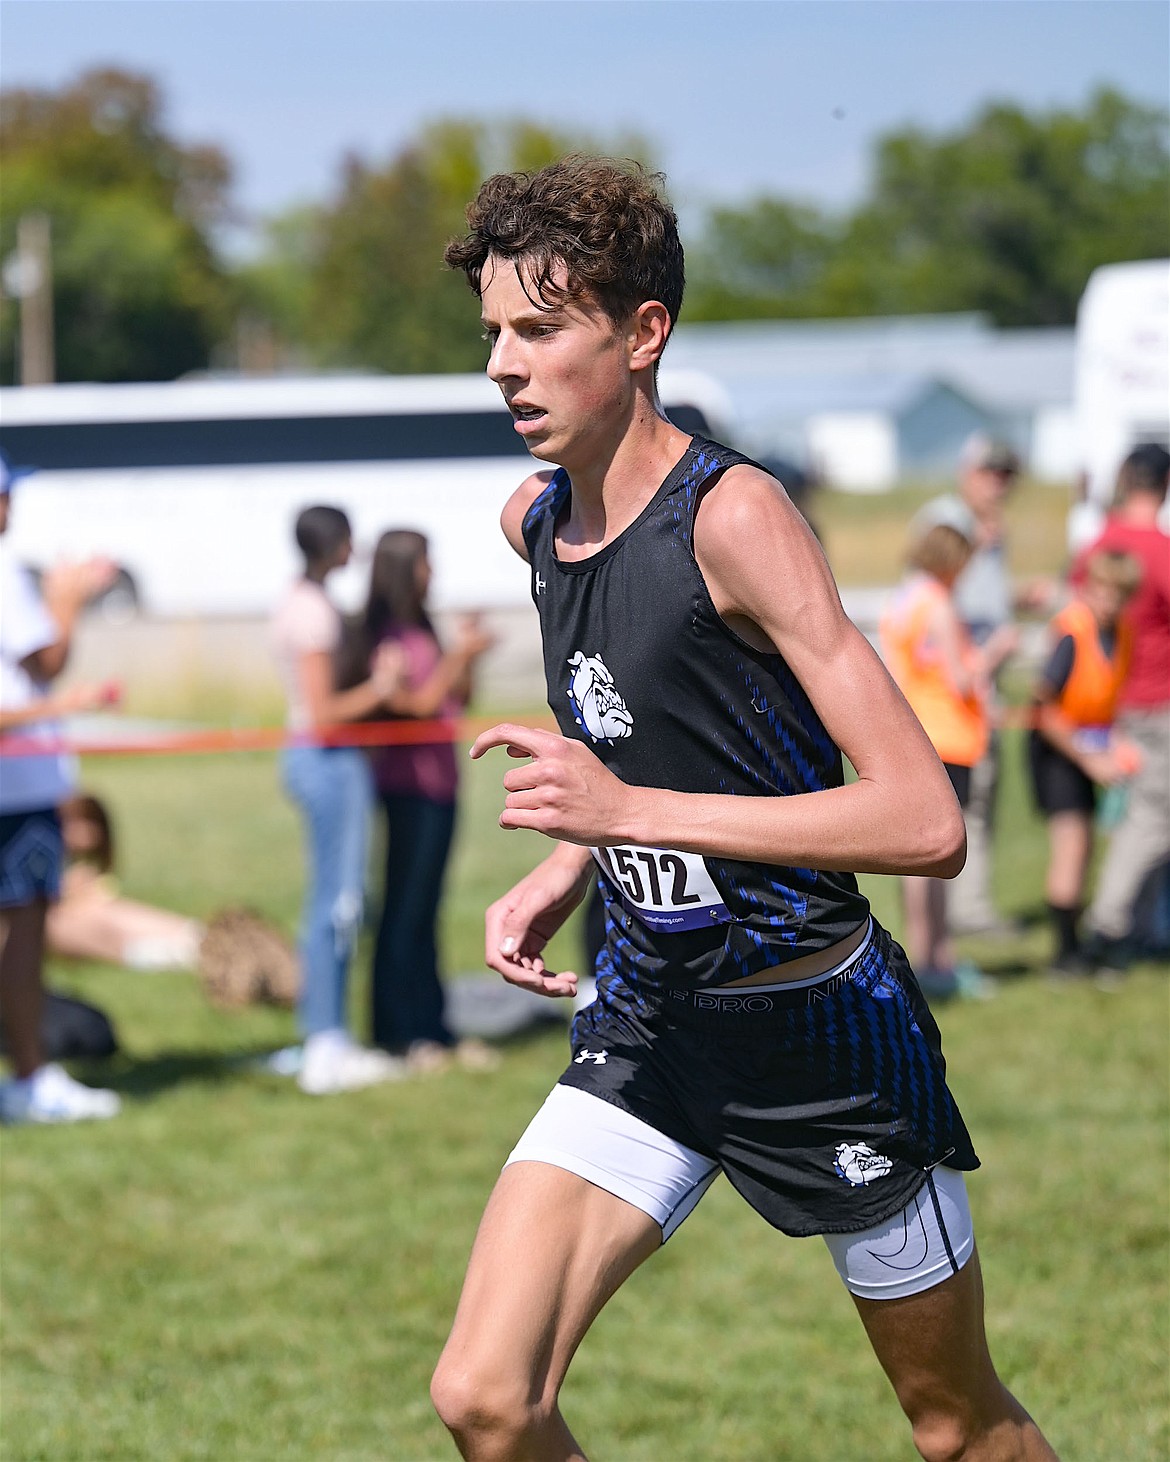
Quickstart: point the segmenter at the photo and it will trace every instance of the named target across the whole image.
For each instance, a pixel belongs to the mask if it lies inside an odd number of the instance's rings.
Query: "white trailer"
[[[529,457],[495,386],[484,375],[342,376],[206,379],[157,384],[20,387],[0,390],[0,442],[11,464],[38,469],[18,490],[9,539],[13,555],[38,570],[64,557],[105,554],[121,565],[122,576],[102,607],[108,617],[246,617],[267,614],[298,566],[292,526],[298,510],[312,503],[334,504],[348,512],[360,559],[337,577],[337,596],[350,608],[360,601],[366,571],[360,560],[382,531],[394,527],[417,528],[429,537],[436,576],[431,595],[438,609],[507,608],[527,602],[527,582],[497,526],[507,495],[539,464]],[[667,413],[682,430],[724,436],[731,413],[726,396],[710,377],[666,367],[659,382]]]
[[[1074,549],[1094,537],[1112,500],[1118,467],[1129,451],[1141,442],[1157,442],[1170,449],[1170,260],[1150,260],[1102,266],[1092,273],[1079,305],[1076,328],[1075,405],[1082,469],[1082,495],[1069,517],[1069,542]]]

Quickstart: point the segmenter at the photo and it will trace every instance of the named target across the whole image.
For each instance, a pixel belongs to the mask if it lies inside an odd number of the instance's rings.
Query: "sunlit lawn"
[[[123,1090],[127,1106],[119,1121],[89,1128],[6,1131],[3,1138],[3,1456],[15,1462],[326,1459],[330,1462],[422,1462],[455,1456],[427,1403],[428,1374],[443,1341],[480,1209],[503,1157],[565,1060],[565,1036],[557,1027],[508,1046],[499,1073],[452,1075],[328,1099],[305,1098],[288,1081],[246,1070],[239,1059],[291,1038],[290,1016],[265,1010],[226,1015],[207,1006],[193,977],[54,967],[53,982],[96,999],[114,1015],[126,1053],[97,1075]],[[1152,1462],[1167,1450],[1167,971],[1144,967],[1119,993],[1053,989],[1035,970],[1047,946],[1041,926],[1006,949],[968,947],[1001,973],[998,999],[940,1011],[954,1084],[986,1165],[970,1184],[987,1277],[992,1343],[1003,1374],[1044,1423],[1066,1462]],[[776,1237],[719,1183],[684,1229],[615,1299],[580,1352],[566,1389],[565,1408],[597,1459],[624,1462],[877,1462],[912,1455],[902,1421],[820,1242]],[[292,929],[301,879],[296,828],[267,755],[86,765],[85,782],[108,796],[118,815],[127,890],[197,915],[244,901]],[[500,765],[469,767],[461,839],[445,920],[451,970],[478,970],[483,905],[538,853],[530,836],[501,833],[494,821]],[[1005,908],[1029,917],[1037,911],[1043,837],[1010,786],[997,871]],[[871,880],[878,911],[897,925],[894,888]]]
[[[927,484],[905,484],[887,493],[867,494],[822,491],[815,494],[809,507],[838,581],[844,586],[892,585],[901,575],[907,544],[906,525],[916,509],[937,494],[954,491],[954,484],[945,480]],[[1071,499],[1069,487],[1028,480],[1022,481],[1009,499],[1006,511],[1012,572],[1019,576],[1060,575],[1067,563],[1067,520]]]

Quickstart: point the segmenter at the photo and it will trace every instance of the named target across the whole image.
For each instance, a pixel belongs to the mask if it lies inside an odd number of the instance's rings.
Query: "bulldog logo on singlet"
[[[865,1143],[854,1144],[840,1143],[836,1148],[834,1166],[836,1173],[852,1186],[864,1186],[887,1175],[892,1169],[893,1164],[889,1158],[877,1153]]]
[[[600,655],[590,656],[579,650],[566,661],[572,671],[568,695],[571,701],[575,718],[594,742],[603,741],[611,742],[630,736],[633,728],[633,718],[615,685],[613,676]]]

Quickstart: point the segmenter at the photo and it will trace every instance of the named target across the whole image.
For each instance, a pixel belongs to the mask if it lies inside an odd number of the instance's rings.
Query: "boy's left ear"
[[[641,370],[653,367],[661,357],[672,327],[672,322],[668,311],[662,303],[653,300],[642,303],[633,314],[627,336],[629,351],[628,357],[630,370]]]

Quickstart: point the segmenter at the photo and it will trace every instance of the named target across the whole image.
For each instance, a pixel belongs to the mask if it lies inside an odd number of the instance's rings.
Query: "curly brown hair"
[[[524,287],[534,289],[541,305],[552,309],[565,300],[593,299],[617,326],[644,302],[655,299],[666,307],[673,326],[681,308],[685,280],[683,251],[675,212],[659,190],[666,180],[635,162],[573,154],[538,171],[497,174],[485,180],[467,211],[468,235],[450,242],[443,255],[448,266],[463,271],[473,292],[481,294],[483,269],[491,255],[524,262]],[[567,283],[559,288],[552,279],[558,264],[566,267]]]

